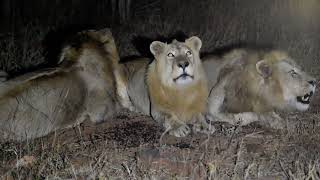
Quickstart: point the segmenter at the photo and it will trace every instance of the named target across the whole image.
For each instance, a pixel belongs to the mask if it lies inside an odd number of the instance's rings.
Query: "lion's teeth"
[[[303,96],[302,99],[303,101],[307,101],[309,98],[309,96]]]

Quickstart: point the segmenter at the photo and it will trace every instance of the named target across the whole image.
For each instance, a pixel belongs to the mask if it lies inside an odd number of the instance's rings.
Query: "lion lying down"
[[[161,49],[161,44],[157,46],[153,42],[151,45],[151,51],[155,56],[156,60],[151,65],[147,65],[147,60],[137,61],[133,61],[125,64],[128,76],[128,92],[133,106],[137,111],[154,116],[158,119],[165,117],[164,126],[172,130],[170,134],[180,137],[187,135],[189,130],[186,124],[193,124],[190,119],[203,125],[205,120],[202,115],[207,109],[208,119],[212,121],[222,121],[237,125],[246,125],[257,120],[260,124],[277,128],[284,128],[284,122],[281,118],[275,111],[306,111],[309,107],[310,101],[315,91],[315,79],[302,70],[285,52],[277,51],[263,51],[244,49],[237,49],[230,52],[221,57],[215,56],[208,56],[204,58],[202,62],[197,58],[198,69],[194,66],[195,74],[199,73],[201,83],[196,86],[192,86],[192,91],[184,91],[189,88],[178,88],[179,84],[173,81],[174,77],[179,77],[178,68],[174,69],[177,66],[175,56],[171,52],[172,44],[164,45],[165,50]],[[204,99],[207,94],[204,82],[206,78],[210,90],[209,99]],[[170,89],[164,87],[176,88],[176,95],[170,94]],[[193,118],[186,118],[182,116],[192,114]],[[203,107],[205,101],[208,101],[207,107]],[[199,116],[195,116],[195,112],[201,112]],[[172,116],[178,112],[179,116]],[[179,108],[184,111],[177,111]],[[202,74],[204,68],[205,75]],[[199,106],[202,110],[198,110]]]
[[[245,125],[257,121],[262,124],[276,128],[284,128],[284,121],[274,111],[306,111],[309,107],[310,101],[315,91],[315,79],[302,70],[286,53],[278,51],[259,51],[246,49],[237,49],[226,54],[222,57],[208,56],[203,59],[204,67],[208,78],[209,86],[211,90],[208,102],[209,115],[213,121],[224,121],[233,124]]]
[[[199,53],[202,43],[200,39],[194,36],[188,39],[184,42],[179,42],[175,40],[169,44],[156,41],[150,44],[150,49],[155,58],[150,64],[146,59],[129,62],[122,64],[124,70],[127,78],[127,90],[132,104],[136,111],[152,116],[155,120],[161,123],[170,134],[179,137],[186,136],[191,130],[188,124],[196,124],[201,126],[201,122],[194,122],[203,117],[202,113],[206,112],[206,104],[208,95],[207,80],[199,57]]]
[[[174,41],[169,44],[156,41],[149,46],[155,58],[151,63],[146,59],[118,64],[119,56],[112,36],[108,28],[100,31],[88,31],[77,34],[75,47],[68,45],[62,51],[59,67],[51,69],[45,69],[23,75],[13,79],[6,80],[6,73],[0,85],[0,121],[2,125],[0,129],[1,139],[23,140],[43,136],[55,130],[74,126],[88,119],[94,122],[99,122],[110,116],[122,106],[149,115],[162,124],[171,135],[182,137],[190,133],[190,123],[198,129],[199,125],[208,127],[203,115],[207,113],[209,118],[214,121],[223,121],[233,124],[245,125],[256,121],[274,128],[283,128],[283,122],[275,112],[276,110],[291,111],[304,111],[308,109],[311,98],[315,91],[315,80],[302,70],[286,53],[277,51],[259,51],[239,49],[226,54],[222,57],[210,56],[204,58],[202,63],[199,57],[199,53],[202,43],[198,37],[192,37],[183,42]]]
[[[0,84],[0,125],[1,139],[10,140],[24,140],[30,138],[34,138],[43,136],[55,130],[74,126],[86,119],[96,122],[101,121],[113,114],[118,108],[116,89],[115,77],[119,72],[115,71],[119,58],[116,50],[114,41],[111,33],[107,28],[99,32],[91,31],[79,33],[76,37],[79,43],[76,48],[70,45],[65,47],[62,52],[60,60],[60,66],[53,69],[45,69],[30,73],[5,81]],[[121,80],[117,79],[121,87]]]

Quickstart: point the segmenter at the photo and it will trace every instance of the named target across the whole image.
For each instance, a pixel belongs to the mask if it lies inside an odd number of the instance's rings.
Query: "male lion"
[[[279,116],[275,113],[276,110],[285,111],[304,111],[308,109],[311,98],[315,91],[315,79],[302,70],[285,52],[277,51],[263,51],[244,49],[238,49],[226,54],[221,58],[219,57],[211,56],[204,58],[204,65],[209,81],[209,85],[212,89],[210,93],[209,102],[209,115],[216,121],[224,121],[233,124],[245,125],[252,122],[257,121],[265,125],[268,125],[274,128],[283,128],[283,122]]]
[[[10,140],[24,140],[43,136],[55,130],[74,126],[88,118],[94,122],[99,122],[110,116],[119,107],[116,101],[115,75],[118,73],[115,69],[119,59],[111,32],[107,29],[100,31],[88,31],[77,34],[75,40],[65,47],[62,52],[59,66],[52,69],[44,69],[26,74],[0,83],[0,126],[1,139]]]
[[[200,58],[199,53],[202,43],[200,39],[194,36],[188,39],[184,42],[179,42],[175,40],[170,44],[155,41],[150,44],[150,49],[155,58],[149,65],[147,61],[134,61],[123,64],[124,69],[128,79],[128,90],[129,96],[133,105],[137,111],[151,116],[157,121],[162,123],[169,134],[179,137],[185,136],[191,131],[187,124],[193,124],[195,120],[202,116],[201,114],[206,111],[206,106],[208,94],[207,82]]]

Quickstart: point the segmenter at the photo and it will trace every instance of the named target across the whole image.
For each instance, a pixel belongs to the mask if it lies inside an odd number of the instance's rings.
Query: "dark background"
[[[319,179],[320,173],[319,147],[320,133],[320,95],[316,92],[310,110],[302,113],[281,114],[288,127],[280,131],[276,131],[254,125],[245,127],[231,126],[224,124],[215,126],[217,131],[213,136],[201,135],[189,136],[184,139],[164,138],[164,144],[158,143],[163,130],[149,117],[124,113],[97,126],[87,123],[82,124],[78,128],[68,129],[55,133],[48,137],[22,143],[0,143],[0,176],[9,179],[54,179],[99,178],[106,175],[111,179],[162,179],[182,178],[197,179],[203,170],[209,179],[311,179],[310,175],[314,174],[313,179]],[[244,44],[255,46],[273,46],[287,51],[305,68],[319,79],[320,75],[320,0],[152,0],[84,0],[0,0],[0,69],[7,71],[13,76],[35,69],[52,65],[59,51],[59,45],[69,35],[80,29],[111,27],[122,59],[132,55],[145,56],[149,53],[144,48],[151,39],[181,35],[198,35],[203,41],[202,54],[209,53],[225,47]],[[30,168],[17,165],[28,161],[25,156],[37,159]],[[192,171],[188,177],[184,171],[189,171],[189,166]],[[153,157],[156,163],[148,163]]]
[[[316,0],[208,0],[185,0],[181,1],[163,0],[93,0],[89,1],[71,0],[54,0],[50,1],[36,0],[1,0],[0,28],[0,68],[12,73],[23,72],[47,63],[49,58],[46,53],[63,39],[67,31],[71,32],[83,29],[111,27],[117,43],[121,57],[126,57],[134,55],[147,56],[146,52],[137,52],[135,39],[141,40],[145,38],[156,39],[160,36],[174,36],[178,32],[182,32],[189,36],[196,35],[202,39],[203,43],[202,52],[212,52],[223,47],[242,44],[249,44],[255,46],[270,46],[288,51],[305,67],[313,73],[317,75],[320,53],[320,1]],[[43,41],[48,39],[48,32],[51,37],[50,41]]]

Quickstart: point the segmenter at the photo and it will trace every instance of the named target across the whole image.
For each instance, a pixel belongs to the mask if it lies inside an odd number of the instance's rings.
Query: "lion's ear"
[[[190,47],[198,51],[200,51],[200,50],[202,46],[202,42],[200,38],[196,36],[193,36],[185,40],[185,43]]]
[[[150,50],[153,55],[156,56],[162,53],[163,53],[163,52],[165,48],[166,44],[159,41],[155,41],[151,43],[150,46]]]
[[[268,64],[263,60],[261,60],[256,63],[256,68],[258,72],[261,76],[265,78],[270,77],[272,73],[272,69],[269,64]]]

